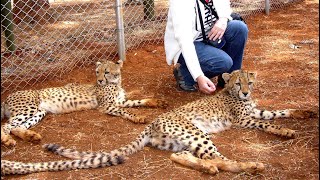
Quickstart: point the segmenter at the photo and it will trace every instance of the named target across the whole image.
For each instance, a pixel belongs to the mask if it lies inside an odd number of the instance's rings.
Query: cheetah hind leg
[[[36,132],[35,132],[31,130],[26,129],[23,127],[18,127],[16,128],[12,128],[11,133],[16,136],[24,140],[25,141],[27,141],[35,143],[39,143],[41,141],[42,137],[41,135]]]
[[[5,125],[1,126],[1,144],[3,144],[3,145],[8,147],[12,147],[16,145],[16,141],[10,136],[10,134],[5,132],[5,126],[7,125],[11,126],[10,125],[6,123]]]
[[[12,147],[16,145],[16,141],[9,135],[7,134],[3,134],[1,131],[1,144],[2,144],[7,147]]]
[[[36,113],[30,118],[26,120],[26,121],[11,129],[11,133],[20,138],[26,141],[37,143],[39,143],[40,142],[42,138],[40,134],[31,130],[28,129],[32,127],[33,127],[39,123],[45,116],[47,112],[43,109],[39,109],[37,113]]]
[[[227,160],[222,160],[221,158],[217,157],[213,159],[201,159],[194,156],[188,151],[185,151],[177,153],[173,153],[170,158],[171,160],[180,164],[200,171],[203,172],[211,174],[216,174],[221,170],[236,173],[243,172],[247,172],[253,174],[261,172],[264,170],[264,166],[262,163],[252,162],[238,162]]]

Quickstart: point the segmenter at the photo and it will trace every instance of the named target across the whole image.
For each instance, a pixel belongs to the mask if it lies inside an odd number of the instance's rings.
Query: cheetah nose
[[[103,81],[104,80],[99,80],[97,81],[101,84]]]
[[[243,95],[246,96],[248,95],[248,92],[243,92]]]

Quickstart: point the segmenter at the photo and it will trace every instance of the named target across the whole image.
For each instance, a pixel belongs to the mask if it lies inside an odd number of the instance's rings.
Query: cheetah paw
[[[14,147],[16,145],[16,141],[10,137],[11,138],[5,138],[1,140],[1,142],[4,146],[9,147]]]
[[[291,113],[292,113],[292,117],[295,118],[301,118],[299,119],[306,118],[314,118],[318,116],[318,112],[310,110],[292,110]]]
[[[31,131],[27,131],[22,139],[27,141],[35,143],[39,143],[41,141],[42,137],[41,135],[35,132]]]
[[[156,99],[157,103],[157,107],[163,108],[164,109],[168,107],[169,105],[167,101],[158,99],[157,101]]]
[[[148,121],[146,120],[147,118],[143,116],[138,116],[140,117],[136,117],[132,120],[131,121],[135,123],[142,124],[144,124]]]
[[[285,128],[281,128],[280,133],[280,135],[288,138],[295,138],[296,136],[296,131],[289,129]]]
[[[149,107],[153,107],[166,108],[168,107],[168,103],[166,101],[159,99],[149,99],[147,103],[148,108]]]
[[[244,163],[243,167],[242,167],[245,172],[250,172],[248,173],[254,174],[264,171],[265,167],[263,163],[253,162],[248,162]]]

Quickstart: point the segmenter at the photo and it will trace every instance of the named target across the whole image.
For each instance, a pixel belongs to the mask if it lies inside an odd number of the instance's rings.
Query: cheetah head
[[[106,61],[105,63],[97,62],[96,65],[96,70],[97,84],[104,86],[108,84],[117,84],[121,83],[121,69],[124,61],[120,60],[115,63],[110,61]]]
[[[236,70],[229,74],[230,73],[224,73],[223,72],[222,77],[226,83],[225,85],[225,89],[232,95],[244,100],[250,99],[252,90],[253,90],[253,84],[255,81],[256,77],[256,73],[254,72],[250,72],[242,70]]]

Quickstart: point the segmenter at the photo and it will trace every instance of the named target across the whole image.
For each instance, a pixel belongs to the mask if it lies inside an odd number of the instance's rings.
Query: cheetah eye
[[[105,71],[105,74],[109,74],[109,72],[107,71]]]
[[[241,86],[241,83],[239,82],[234,84],[238,85],[236,86]]]
[[[252,85],[254,83],[252,82],[248,82],[248,85]]]

